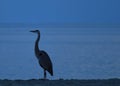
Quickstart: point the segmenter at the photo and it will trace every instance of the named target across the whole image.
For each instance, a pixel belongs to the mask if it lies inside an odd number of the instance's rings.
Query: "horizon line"
[[[91,28],[89,27],[94,28],[100,27],[101,29],[102,27],[105,28],[103,27],[108,28],[120,28],[120,24],[116,24],[110,23],[112,24],[108,23],[102,23],[104,24],[100,23],[0,23],[0,28],[10,28],[17,27],[15,28],[19,27],[23,28],[30,27],[37,27],[35,28],[44,27],[49,28],[50,27],[54,28],[61,27],[59,28],[66,27],[67,28],[68,26],[68,28],[72,27],[81,28],[79,27],[86,28]]]

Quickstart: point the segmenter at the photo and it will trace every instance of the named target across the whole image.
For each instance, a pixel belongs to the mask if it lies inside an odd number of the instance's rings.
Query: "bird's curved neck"
[[[40,34],[39,33],[36,41],[35,44],[35,51],[38,52],[39,50],[39,46],[38,46],[40,38]]]

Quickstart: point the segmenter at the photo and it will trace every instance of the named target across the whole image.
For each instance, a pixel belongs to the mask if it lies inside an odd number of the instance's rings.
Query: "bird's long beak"
[[[32,30],[29,32],[34,32],[32,33],[36,32]]]

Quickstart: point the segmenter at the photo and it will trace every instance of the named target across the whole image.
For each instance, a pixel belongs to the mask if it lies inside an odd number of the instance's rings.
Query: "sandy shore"
[[[69,80],[61,80],[63,79],[57,80],[38,80],[34,79],[26,80],[8,80],[4,79],[6,80],[0,80],[0,86],[120,86],[120,79],[112,79],[98,80],[73,80],[75,79],[71,80],[73,79]]]

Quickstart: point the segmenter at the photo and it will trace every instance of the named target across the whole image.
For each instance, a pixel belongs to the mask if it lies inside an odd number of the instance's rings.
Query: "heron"
[[[30,32],[36,33],[38,36],[35,42],[35,49],[34,47],[35,54],[38,60],[40,66],[43,68],[44,72],[44,78],[42,79],[46,80],[46,75],[47,77],[46,71],[50,73],[51,76],[53,76],[53,69],[52,62],[48,54],[46,54],[48,53],[44,51],[39,49],[39,45],[37,44],[39,44],[40,36],[40,31],[38,30],[31,30]]]

